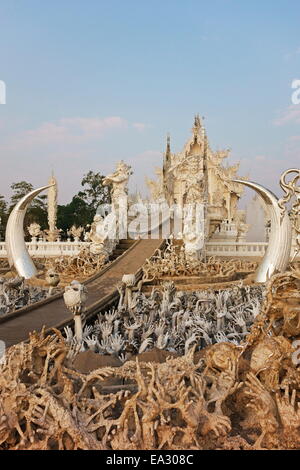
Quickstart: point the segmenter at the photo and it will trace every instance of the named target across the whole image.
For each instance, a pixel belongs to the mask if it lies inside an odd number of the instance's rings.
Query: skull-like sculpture
[[[76,280],[73,280],[70,285],[65,287],[65,291],[63,297],[66,305],[68,309],[72,312],[74,316],[82,313],[87,300],[87,288]]]
[[[53,291],[54,288],[57,287],[60,281],[60,277],[58,273],[53,269],[49,269],[46,274],[46,281],[49,286],[49,290],[48,295],[51,295]]]
[[[279,381],[279,376],[283,360],[286,358],[290,358],[292,353],[292,349],[291,345],[287,339],[281,336],[276,337],[269,337],[260,342],[253,350],[250,363],[250,368],[255,375],[259,374],[260,379],[269,390],[274,390],[278,387]]]
[[[60,281],[60,277],[58,273],[54,270],[53,269],[49,269],[46,274],[46,280],[48,285],[52,287],[57,287]]]
[[[81,314],[84,310],[85,305],[87,300],[87,288],[76,280],[73,280],[70,285],[65,287],[65,291],[63,296],[66,307],[72,312],[74,316],[75,326],[75,336],[78,343],[82,343],[82,332],[83,334]]]

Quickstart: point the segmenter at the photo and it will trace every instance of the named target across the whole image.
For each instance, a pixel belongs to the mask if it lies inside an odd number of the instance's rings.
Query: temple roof
[[[210,148],[206,134],[205,127],[198,113],[194,118],[194,124],[191,130],[192,135],[186,143],[182,151],[175,154],[171,154],[170,143],[170,137],[168,134],[167,143],[167,148],[166,153],[168,163],[166,171],[170,174],[183,165],[186,165],[193,161],[195,157],[200,157],[201,160],[204,156],[207,158],[208,168],[214,168],[215,174],[221,179],[225,186],[233,192],[239,195],[243,192],[243,188],[238,184],[231,181],[236,176],[239,168],[239,164],[234,165],[226,168],[222,164],[223,160],[229,156],[230,149],[222,150],[214,152]]]

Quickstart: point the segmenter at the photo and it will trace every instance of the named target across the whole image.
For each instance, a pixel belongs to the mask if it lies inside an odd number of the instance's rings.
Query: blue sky
[[[135,173],[131,186],[143,189],[145,175],[152,176],[154,167],[160,165],[167,132],[171,132],[172,150],[179,151],[188,137],[195,112],[205,116],[206,127],[212,148],[232,148],[229,164],[241,161],[240,174],[246,174],[279,193],[277,181],[282,170],[300,164],[300,105],[291,105],[292,81],[300,78],[300,2],[296,0],[213,0],[206,2],[199,0],[50,0],[0,0],[0,79],[5,81],[7,88],[7,104],[0,106],[0,153],[1,157],[0,194],[9,195],[10,183],[24,179],[37,186],[46,183],[53,168],[59,182],[61,202],[66,202],[78,191],[83,174],[90,169],[107,173],[112,171],[116,162],[122,158],[132,164]]]

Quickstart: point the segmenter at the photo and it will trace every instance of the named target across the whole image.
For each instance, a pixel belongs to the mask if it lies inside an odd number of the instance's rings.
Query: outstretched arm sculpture
[[[292,233],[291,222],[287,210],[280,207],[278,198],[270,191],[257,183],[241,180],[233,180],[233,182],[242,184],[254,190],[260,195],[267,206],[268,207],[271,219],[271,231],[269,243],[266,253],[255,274],[255,278],[256,282],[264,283],[274,274],[282,272],[286,270],[290,257],[291,251]]]
[[[5,241],[9,264],[11,268],[15,268],[19,276],[29,279],[37,274],[37,270],[28,252],[24,239],[24,233],[23,224],[27,208],[34,198],[41,192],[49,188],[52,185],[48,185],[32,191],[21,199],[16,205],[9,216],[6,229],[6,237]]]

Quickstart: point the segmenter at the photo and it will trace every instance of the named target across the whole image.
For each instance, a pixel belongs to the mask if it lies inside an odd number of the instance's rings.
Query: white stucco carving
[[[31,223],[28,228],[28,231],[31,236],[33,241],[35,241],[38,236],[40,235],[41,231],[41,226],[37,223]]]
[[[91,242],[90,247],[90,251],[92,254],[99,255],[101,254],[108,258],[114,249],[118,241],[116,230],[116,216],[113,211],[104,218],[99,214],[95,214],[94,220],[91,226],[90,232],[87,232],[87,240]]]
[[[49,180],[49,185],[47,201],[48,207],[47,205],[48,219],[48,225],[49,229],[45,230],[47,241],[53,242],[59,239],[60,230],[58,230],[56,226],[57,222],[57,198],[58,194],[57,185],[57,181],[53,174]]]
[[[105,177],[103,184],[112,186],[111,194],[112,206],[112,213],[116,214],[118,221],[118,225],[117,238],[127,238],[127,221],[128,199],[128,184],[129,178],[133,173],[130,166],[128,165],[122,160],[118,164],[115,172]]]
[[[208,240],[224,220],[236,224],[236,235],[240,234],[243,239],[246,228],[241,222],[237,228],[238,220],[238,211],[237,204],[243,192],[243,186],[232,181],[237,175],[239,164],[228,167],[223,166],[224,160],[229,156],[230,150],[212,151],[208,141],[205,129],[198,114],[195,118],[191,136],[180,153],[171,153],[170,137],[168,135],[167,146],[164,156],[162,173],[157,172],[158,176],[158,181],[147,180],[148,186],[151,192],[151,198],[156,201],[164,197],[170,206],[177,205],[183,207],[189,204],[203,204],[205,208],[205,235]]]
[[[70,236],[73,236],[75,241],[79,241],[80,238],[84,230],[84,228],[80,226],[81,227],[76,227],[74,224],[67,233],[69,237]]]

